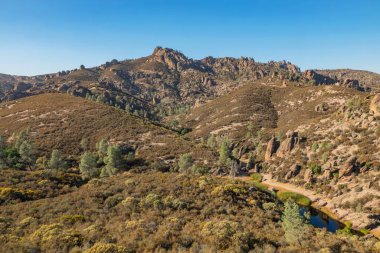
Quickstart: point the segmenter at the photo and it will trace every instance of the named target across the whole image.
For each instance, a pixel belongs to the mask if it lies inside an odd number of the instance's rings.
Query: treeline
[[[134,161],[134,152],[129,152],[125,155],[117,145],[111,145],[107,140],[102,140],[96,144],[96,152],[91,152],[83,147],[87,145],[83,139],[81,142],[81,146],[84,151],[79,160],[80,161],[66,161],[59,150],[55,149],[51,152],[50,156],[38,156],[30,139],[30,133],[29,129],[13,135],[7,139],[0,135],[0,169],[35,170],[51,170],[65,172],[71,167],[79,166],[79,171],[83,179],[86,180],[96,177],[104,177],[116,174],[118,171],[127,169]]]

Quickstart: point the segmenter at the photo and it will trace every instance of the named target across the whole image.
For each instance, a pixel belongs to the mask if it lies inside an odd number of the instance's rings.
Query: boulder
[[[296,164],[294,164],[294,165],[290,167],[290,169],[286,175],[285,174],[285,179],[288,180],[298,175],[300,171],[301,167],[300,165]]]
[[[356,163],[357,159],[355,156],[351,156],[339,169],[339,178],[346,176],[350,176],[354,171],[356,167]]]
[[[326,180],[328,180],[332,178],[332,174],[333,174],[331,169],[325,169],[322,175],[322,178]]]
[[[310,183],[312,180],[312,175],[313,177],[312,170],[310,169],[306,169],[304,175],[304,181],[306,181],[306,183]]]
[[[286,134],[286,138],[281,142],[280,146],[277,151],[277,156],[279,157],[283,157],[291,152],[299,143],[299,139],[298,134],[297,132],[289,131]]]
[[[329,106],[328,104],[324,102],[325,103],[320,104],[316,106],[315,107],[315,111],[318,112],[324,112],[328,111],[329,107]]]
[[[276,151],[278,147],[278,143],[275,137],[273,136],[268,143],[267,146],[264,158],[266,160],[264,161],[269,161],[273,155]]]

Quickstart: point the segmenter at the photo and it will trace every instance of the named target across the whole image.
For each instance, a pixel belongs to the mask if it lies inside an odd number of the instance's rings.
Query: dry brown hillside
[[[137,156],[147,159],[156,159],[171,160],[179,154],[191,152],[197,157],[212,157],[211,152],[194,146],[194,144],[178,136],[176,132],[154,125],[124,111],[103,104],[64,94],[43,94],[0,104],[0,134],[10,137],[12,133],[21,131],[29,128],[37,150],[42,153],[50,153],[52,149],[59,149],[67,156],[81,154],[80,141],[84,138],[88,138],[91,149],[95,149],[95,144],[102,139],[135,149]]]

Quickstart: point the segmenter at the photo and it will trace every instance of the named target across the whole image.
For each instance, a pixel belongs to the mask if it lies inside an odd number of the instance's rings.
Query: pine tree
[[[178,165],[180,172],[188,172],[190,168],[193,164],[193,160],[191,155],[189,154],[184,154],[180,156],[178,163]]]
[[[301,216],[299,207],[294,201],[290,199],[285,204],[285,208],[282,217],[282,226],[285,232],[285,238],[288,243],[292,243],[297,242],[300,244],[302,239],[304,238],[306,231],[307,228],[305,223],[305,219]]]
[[[49,159],[48,165],[50,169],[61,169],[65,167],[65,164],[61,157],[60,151],[55,149],[55,150],[52,151],[50,161]]]
[[[21,162],[28,166],[29,170],[30,170],[32,165],[34,162],[33,152],[31,143],[28,140],[24,140],[20,145],[18,150],[21,160]]]
[[[99,175],[99,171],[97,167],[96,158],[93,154],[89,152],[85,152],[81,157],[79,168],[83,179],[90,179],[95,177]]]
[[[116,174],[121,167],[122,163],[122,158],[121,153],[118,147],[110,145],[107,149],[107,155],[104,159],[105,166],[102,170],[101,172],[101,176],[110,176]]]
[[[16,138],[17,138],[14,146],[19,152],[19,149],[21,145],[24,141],[28,140],[29,133],[29,129],[22,131],[18,134]]]
[[[226,137],[224,140],[223,138],[219,151],[219,164],[222,165],[226,165],[227,160],[231,157],[231,151],[229,147],[229,141]]]
[[[107,155],[108,143],[106,140],[102,139],[98,144],[97,142],[97,150],[98,156],[100,160],[103,160],[106,155]]]

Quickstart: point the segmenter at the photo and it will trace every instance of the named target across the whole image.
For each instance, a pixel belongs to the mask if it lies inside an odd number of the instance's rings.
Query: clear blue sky
[[[208,56],[248,56],[263,62],[271,60],[287,60],[299,65],[302,69],[317,68],[342,68],[365,69],[380,73],[380,1],[376,0],[236,0],[186,0],[130,0],[0,0],[0,73],[30,75],[54,72],[76,68],[81,64],[88,66],[96,66],[114,58],[121,60],[149,55],[157,45],[173,48],[181,51],[189,57],[198,59]]]

